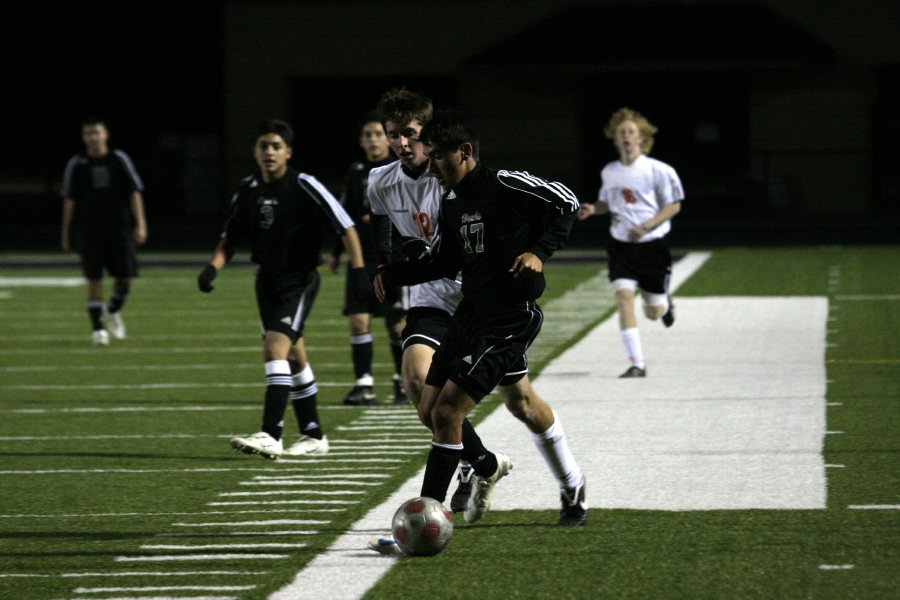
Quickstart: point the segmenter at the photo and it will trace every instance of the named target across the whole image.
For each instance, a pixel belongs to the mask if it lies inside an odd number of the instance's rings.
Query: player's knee
[[[458,425],[463,421],[457,408],[453,403],[437,401],[431,411],[431,422],[435,431],[437,431]]]
[[[532,408],[535,397],[531,391],[522,386],[515,385],[505,386],[500,388],[500,393],[506,407],[509,412],[518,419],[522,421],[527,421]]]

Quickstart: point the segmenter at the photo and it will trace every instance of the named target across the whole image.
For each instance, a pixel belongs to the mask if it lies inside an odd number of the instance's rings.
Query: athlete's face
[[[464,144],[458,148],[448,149],[439,146],[425,145],[426,154],[429,160],[429,170],[438,180],[442,187],[449,190],[456,186],[474,166],[474,162],[470,160],[472,149],[471,144]]]
[[[614,135],[614,143],[621,156],[631,158],[636,158],[641,152],[641,145],[644,139],[640,132],[637,123],[631,120],[625,120],[616,127]]]
[[[259,137],[254,147],[254,156],[263,176],[264,181],[273,181],[279,179],[287,172],[287,161],[292,157],[292,150],[280,135],[273,133],[269,133]]]
[[[82,139],[86,147],[88,154],[92,156],[101,156],[106,154],[108,149],[108,138],[109,136],[107,128],[100,122],[95,124],[87,124],[82,127]]]
[[[385,130],[390,147],[403,165],[410,169],[414,169],[422,165],[427,159],[422,142],[418,138],[423,126],[416,120],[406,124],[402,124],[389,120],[385,124]]]
[[[372,121],[365,124],[362,129],[359,140],[360,146],[365,152],[368,160],[374,162],[382,160],[386,158],[389,152],[390,147],[382,124],[378,121]]]

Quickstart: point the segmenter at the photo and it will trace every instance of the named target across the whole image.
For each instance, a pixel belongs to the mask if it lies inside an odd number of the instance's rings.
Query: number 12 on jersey
[[[484,253],[484,223],[482,222],[464,224],[460,228],[460,233],[464,241],[465,251],[470,254],[474,252],[470,240],[470,235],[474,237],[475,244],[474,253]]]
[[[413,212],[412,217],[417,227],[420,237],[426,238],[430,238],[434,235],[431,226],[431,220],[427,212]]]

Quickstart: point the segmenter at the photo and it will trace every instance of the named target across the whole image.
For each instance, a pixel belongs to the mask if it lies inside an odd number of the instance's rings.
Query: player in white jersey
[[[680,212],[684,191],[679,177],[674,168],[663,162],[649,157],[657,128],[638,112],[628,108],[622,108],[613,114],[604,130],[606,137],[612,140],[619,154],[619,160],[607,164],[602,171],[602,183],[596,203],[582,203],[577,216],[582,220],[596,214],[610,213],[609,278],[617,299],[621,340],[631,364],[621,377],[646,377],[646,367],[635,314],[634,299],[637,288],[641,291],[644,314],[651,320],[661,319],[667,328],[674,323],[674,306],[668,291],[672,263],[670,252],[664,238],[671,228],[671,219]]]

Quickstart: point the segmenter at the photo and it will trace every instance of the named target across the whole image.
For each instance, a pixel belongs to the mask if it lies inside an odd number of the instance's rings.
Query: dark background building
[[[354,138],[357,120],[389,88],[402,85],[430,94],[438,105],[456,105],[468,113],[483,133],[483,161],[495,166],[526,169],[567,182],[583,199],[595,198],[600,168],[616,155],[601,131],[608,114],[625,104],[644,112],[660,129],[653,155],[677,167],[689,196],[671,239],[677,244],[893,242],[900,221],[900,5],[896,2],[817,0],[595,2],[435,0],[431,2],[314,0],[300,2],[236,0],[225,2],[32,3],[4,23],[0,42],[7,90],[0,167],[0,250],[48,250],[57,247],[60,212],[58,190],[66,158],[81,148],[79,122],[88,113],[108,119],[114,142],[131,154],[144,178],[152,249],[209,248],[221,224],[224,207],[239,178],[253,168],[251,149],[254,125],[266,117],[286,117],[297,130],[294,165],[319,177],[338,195],[346,166],[360,155]],[[605,219],[578,224],[572,242],[586,246],[605,243]]]

